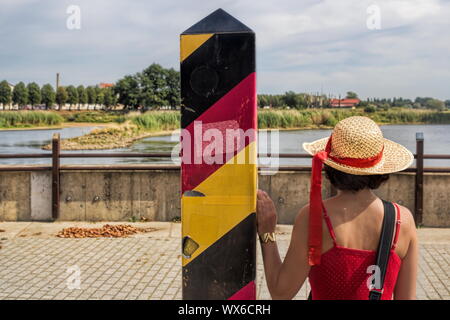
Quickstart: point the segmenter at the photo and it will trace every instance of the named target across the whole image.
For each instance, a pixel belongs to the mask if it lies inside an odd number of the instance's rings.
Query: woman
[[[273,299],[292,299],[309,276],[312,299],[368,299],[371,273],[370,265],[375,265],[376,255],[384,214],[383,203],[372,191],[389,178],[388,174],[403,170],[411,165],[414,157],[405,147],[383,138],[381,130],[373,121],[366,117],[350,117],[339,122],[335,127],[331,136],[311,143],[304,143],[303,148],[313,156],[310,203],[301,209],[297,216],[293,227],[290,245],[285,260],[281,261],[274,235],[277,218],[276,210],[273,202],[264,191],[258,191],[257,204],[257,214],[258,232],[261,243],[266,279],[269,291]],[[418,252],[418,245],[414,220],[410,211],[405,207],[395,204],[397,221],[381,299],[415,299]],[[322,165],[325,165],[326,176],[338,191],[336,196],[322,201],[321,196],[321,177]]]

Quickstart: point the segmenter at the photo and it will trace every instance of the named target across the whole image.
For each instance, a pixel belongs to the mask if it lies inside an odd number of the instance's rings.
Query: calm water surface
[[[98,127],[79,127],[49,130],[26,130],[0,131],[0,154],[25,153],[33,153],[48,152],[41,149],[45,145],[50,143],[53,133],[59,132],[62,138],[68,138],[83,135]],[[384,136],[407,147],[415,154],[415,132],[423,132],[425,140],[424,146],[426,154],[450,154],[450,125],[388,125],[382,127]],[[304,153],[301,147],[302,143],[329,136],[332,130],[297,130],[293,131],[279,131],[279,153]],[[171,152],[177,144],[178,135],[170,136],[149,137],[138,141],[131,146],[126,148],[109,150],[75,151],[89,153],[96,152]],[[172,163],[170,159],[140,158],[97,158],[83,159],[77,158],[71,159],[63,158],[61,164],[97,164]],[[49,164],[51,159],[0,159],[0,164]],[[308,159],[280,159],[280,165],[309,165],[312,161]],[[425,166],[450,166],[450,160],[425,160]],[[266,144],[259,140],[259,152],[266,152]]]

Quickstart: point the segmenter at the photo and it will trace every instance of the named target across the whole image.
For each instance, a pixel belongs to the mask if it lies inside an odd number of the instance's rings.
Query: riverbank
[[[297,130],[306,129],[328,129],[332,128],[341,120],[351,116],[367,116],[376,122],[380,125],[393,124],[450,124],[450,111],[444,111],[420,110],[410,109],[394,108],[386,111],[366,112],[360,108],[355,109],[320,109],[298,110],[260,110],[258,113],[258,128],[263,129],[293,129]]]
[[[67,128],[87,127],[91,127],[94,125],[97,127],[102,127],[100,128],[106,127],[117,126],[117,124],[115,123],[100,123],[97,125],[93,123],[86,122],[68,123],[65,122],[60,125],[54,126],[48,126],[30,127],[26,127],[4,128],[0,128],[0,132],[5,131],[29,131],[50,130],[55,130]]]
[[[59,127],[64,122],[64,118],[60,115],[56,113],[48,111],[2,111],[0,114],[0,129],[20,129],[50,127]]]
[[[103,127],[82,136],[62,140],[62,150],[84,150],[111,149],[128,147],[137,140],[151,136],[168,134],[179,128],[181,116],[179,111],[150,111],[143,114],[136,112],[129,113],[125,115],[120,112],[90,111],[65,111],[56,114],[51,111],[13,111],[0,113],[0,123],[6,124],[1,130],[56,129],[64,127],[90,126],[94,125]],[[338,121],[348,117],[357,115],[370,117],[380,125],[401,124],[450,124],[450,111],[439,111],[395,108],[383,111],[367,112],[361,108],[355,109],[320,109],[292,110],[259,109],[258,114],[258,129],[263,130],[295,130],[332,129]],[[48,145],[43,149],[49,149]]]
[[[120,119],[119,123],[111,125],[107,128],[96,129],[85,135],[78,137],[61,140],[61,150],[95,150],[123,148],[128,147],[136,141],[150,136],[167,135],[178,129],[180,124],[180,113],[176,111],[151,111],[143,114],[132,113],[127,116]],[[49,144],[43,147],[44,150],[51,150],[51,145]]]
[[[328,128],[332,127],[339,121],[350,116],[361,115],[370,117],[379,124],[450,124],[450,111],[436,111],[425,109],[392,108],[388,110],[378,110],[367,113],[363,107],[354,109],[305,109],[299,110],[289,109],[258,109],[258,128],[263,129],[269,128],[278,129],[286,128],[299,129],[305,129]],[[143,114],[139,112],[132,112],[125,114],[121,111],[66,111],[6,111],[0,112],[0,129],[23,129],[56,128],[65,127],[71,124],[77,125],[85,123],[90,124],[125,123],[128,119],[139,127],[151,130],[169,127],[178,126],[180,122],[180,111],[150,111]]]
[[[115,125],[111,124],[106,128],[94,129],[88,134],[78,137],[65,139],[61,140],[61,150],[101,150],[123,148],[129,147],[131,145],[136,141],[141,139],[153,136],[169,135],[173,132],[168,130],[156,131],[145,131],[133,125]],[[51,150],[51,144],[47,144],[42,149],[47,150]]]
[[[44,111],[23,110],[19,111],[0,111],[0,130],[28,130],[51,129],[57,129],[78,126],[91,126],[94,124],[100,124],[105,125],[121,123],[125,122],[127,117],[121,111],[66,111]]]

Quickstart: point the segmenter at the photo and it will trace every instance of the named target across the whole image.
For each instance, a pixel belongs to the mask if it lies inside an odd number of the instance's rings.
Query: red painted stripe
[[[229,300],[256,300],[256,288],[255,281],[252,281],[249,283],[241,289],[228,299]]]
[[[182,193],[188,190],[192,190],[230,159],[250,143],[256,140],[256,131],[246,139],[241,145],[235,144],[234,148],[226,143],[226,129],[241,129],[245,132],[249,129],[256,130],[257,126],[256,109],[256,73],[252,73],[243,80],[213,105],[186,128],[183,134],[187,133],[190,136],[190,150],[185,148],[189,142],[182,143],[183,147],[182,154],[183,154],[181,167],[183,171],[182,180]],[[218,153],[221,159],[221,163],[207,164],[202,156],[209,146],[214,142],[213,138],[207,141],[202,141],[202,138],[207,130],[212,133],[209,129],[216,129],[215,132],[221,134],[221,141],[224,153]],[[201,131],[198,125],[196,130],[194,129],[197,121],[201,121]],[[195,163],[196,160],[202,163]],[[210,153],[214,156],[214,152]]]

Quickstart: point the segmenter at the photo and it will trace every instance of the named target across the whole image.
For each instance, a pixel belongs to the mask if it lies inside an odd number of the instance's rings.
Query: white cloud
[[[1,0],[0,5],[0,35],[3,40],[0,50],[0,75],[12,82],[25,81],[53,82],[54,74],[59,70],[65,83],[90,84],[102,81],[114,81],[123,75],[139,71],[153,62],[159,62],[165,66],[178,68],[178,34],[220,6],[257,32],[259,85],[260,92],[280,92],[291,90],[310,92],[325,91],[337,94],[352,90],[359,92],[361,96],[399,96],[412,97],[424,95],[450,99],[450,63],[448,58],[450,51],[450,2],[435,0],[302,0],[269,0],[249,1],[227,0],[205,2],[198,0],[185,1],[165,0],[96,0],[59,0]],[[72,31],[66,29],[66,7],[74,3],[81,7],[82,30]],[[367,7],[374,4],[380,6],[381,30],[368,30],[366,26]]]
[[[406,20],[414,20],[429,16],[438,15],[441,8],[440,4],[438,0],[392,0],[385,3],[383,1],[383,7],[385,7],[386,11],[392,11],[398,15],[401,19]]]

